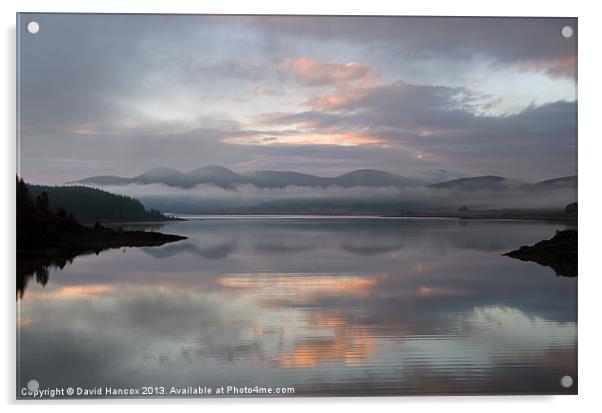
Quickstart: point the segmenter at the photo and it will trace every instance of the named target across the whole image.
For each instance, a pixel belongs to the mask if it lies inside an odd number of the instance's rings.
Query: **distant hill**
[[[149,184],[154,183],[183,188],[189,188],[201,184],[209,184],[224,188],[230,188],[236,185],[249,184],[264,188],[275,188],[289,186],[335,186],[350,187],[354,186],[385,187],[392,186],[396,187],[417,186],[425,185],[425,181],[388,172],[371,169],[356,170],[336,177],[322,177],[290,171],[253,171],[245,174],[237,173],[222,166],[207,166],[185,173],[169,168],[160,167],[152,169],[132,178],[127,178],[115,176],[99,176],[91,177],[68,183],[72,184],[93,184],[105,186],[111,185],[140,184]]]
[[[557,178],[535,183],[530,183],[495,175],[476,176],[451,179],[463,173],[444,170],[424,171],[423,177],[402,176],[394,173],[373,169],[355,170],[335,177],[323,177],[299,172],[266,170],[238,173],[222,166],[206,166],[186,173],[170,168],[154,168],[131,178],[108,176],[91,177],[81,180],[79,184],[107,187],[129,184],[143,185],[150,184],[160,184],[180,189],[167,192],[160,188],[112,188],[117,193],[139,193],[139,199],[145,206],[174,213],[194,214],[245,213],[329,213],[338,214],[371,213],[394,214],[403,211],[439,211],[456,212],[463,205],[472,210],[516,208],[521,209],[546,208],[559,209],[576,200],[577,176]],[[211,185],[222,188],[227,191],[214,191],[204,187],[196,187],[201,184]],[[275,189],[268,192],[262,189]],[[241,185],[250,185],[243,189]]]
[[[250,184],[260,188],[282,188],[288,186],[317,187],[337,186],[346,187],[421,187],[454,189],[471,191],[483,189],[495,190],[510,189],[540,189],[577,188],[577,176],[570,176],[546,180],[536,183],[529,183],[496,175],[470,176],[462,172],[437,169],[423,171],[414,176],[403,176],[394,173],[373,169],[364,169],[356,170],[334,177],[325,177],[290,171],[259,170],[242,173],[238,173],[222,166],[212,165],[199,168],[189,172],[182,172],[171,168],[161,167],[153,168],[139,175],[130,178],[110,175],[94,176],[66,183],[77,184],[107,186],[117,186],[129,184],[161,184],[174,187],[189,188],[202,184],[213,185],[231,190],[238,185]]]
[[[251,178],[245,176],[234,172],[229,169],[222,166],[205,166],[192,171],[186,174],[187,178],[194,182],[195,184],[202,183],[210,183],[222,187],[226,187],[237,184],[253,183]]]
[[[451,189],[469,191],[481,190],[485,189],[492,190],[517,189],[526,188],[530,185],[518,180],[514,180],[498,176],[487,175],[489,176],[482,176],[470,178],[463,178],[436,184],[429,185],[430,188]]]
[[[509,179],[504,177],[488,175],[475,177],[457,179],[445,182],[429,185],[430,188],[438,188],[460,190],[467,191],[484,190],[482,189],[500,191],[508,189],[541,190],[551,190],[567,188],[570,189],[577,189],[577,176],[571,176],[552,179],[534,183],[527,183],[519,180]]]
[[[576,188],[578,183],[578,179],[576,175],[575,176],[571,176],[553,179],[542,181],[536,184],[535,185],[539,188],[547,188],[545,189],[554,188],[561,188],[565,187],[572,188]]]
[[[284,187],[289,185],[300,186],[321,186],[326,184],[324,180],[329,178],[324,178],[302,173],[285,171],[275,171],[265,170],[263,171],[254,171],[247,174],[248,177],[251,178],[255,185],[260,187],[275,188]]]
[[[424,183],[414,178],[403,177],[393,173],[370,169],[363,169],[361,170],[356,170],[342,175],[332,179],[334,183],[344,187],[361,186],[373,187],[386,186],[404,187],[407,186],[420,186]]]
[[[428,170],[422,171],[415,175],[416,179],[426,182],[424,184],[436,184],[459,179],[472,177],[472,175],[462,172],[443,169],[432,169]]]
[[[195,185],[194,179],[179,171],[170,168],[156,167],[130,179],[130,183],[149,184],[156,183],[160,183],[171,186],[182,187],[190,187]]]
[[[47,192],[50,202],[49,209],[55,211],[61,208],[71,213],[77,221],[88,222],[96,221],[105,222],[146,221],[162,221],[170,219],[156,210],[146,210],[142,203],[136,199],[125,196],[113,194],[99,189],[81,186],[48,186],[27,184],[28,189],[34,198],[43,192]]]
[[[132,182],[132,179],[128,178],[124,178],[116,176],[105,175],[103,176],[97,176],[80,180],[76,183],[85,184],[95,184],[107,186],[114,185],[124,185]]]

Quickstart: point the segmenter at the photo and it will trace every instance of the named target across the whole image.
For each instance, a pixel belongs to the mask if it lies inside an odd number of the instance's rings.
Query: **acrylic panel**
[[[577,394],[577,19],[573,18],[54,14],[17,14],[17,320],[17,399],[141,398]]]

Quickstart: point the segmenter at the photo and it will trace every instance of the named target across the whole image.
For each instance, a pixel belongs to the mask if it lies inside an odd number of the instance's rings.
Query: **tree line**
[[[46,210],[54,212],[59,216],[67,217],[69,212],[77,220],[81,222],[87,222],[102,221],[106,222],[141,221],[155,221],[168,219],[162,213],[154,209],[147,210],[139,200],[127,196],[114,194],[103,190],[82,186],[51,186],[27,184],[21,179],[17,178],[17,205],[34,208],[41,211]]]

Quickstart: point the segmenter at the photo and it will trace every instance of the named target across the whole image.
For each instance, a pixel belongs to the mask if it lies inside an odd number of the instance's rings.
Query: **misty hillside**
[[[222,166],[205,166],[192,171],[186,174],[188,178],[197,183],[211,183],[217,186],[226,187],[236,184],[252,183],[252,179],[234,172]]]
[[[254,171],[247,174],[257,186],[264,187],[270,187],[277,188],[291,185],[298,186],[319,186],[324,184],[324,178],[302,173],[285,171],[274,171],[266,170],[264,171]]]
[[[498,176],[478,176],[480,177],[463,178],[431,185],[428,187],[437,188],[461,190],[481,190],[485,189],[490,190],[498,190],[510,188],[523,188],[528,186],[527,183]]]
[[[435,188],[461,190],[467,191],[484,190],[497,190],[520,189],[538,191],[544,190],[577,188],[577,176],[571,176],[547,180],[531,184],[523,182],[518,180],[510,179],[498,176],[481,176],[470,178],[463,178],[445,182],[429,185],[430,188]]]
[[[570,177],[565,177],[553,179],[542,181],[536,184],[538,188],[552,188],[557,187],[555,188],[566,187],[577,187],[578,183],[578,176],[568,176]]]
[[[114,194],[97,189],[81,186],[48,186],[27,184],[27,188],[34,198],[43,192],[48,194],[50,201],[48,209],[56,211],[62,208],[72,214],[77,221],[90,222],[98,221],[102,222],[135,221],[160,221],[169,219],[156,210],[147,210],[139,200],[126,196]]]
[[[443,169],[432,169],[430,170],[421,171],[416,174],[416,179],[428,183],[434,184],[441,183],[458,179],[467,178],[473,177],[474,176],[463,172]]]
[[[169,168],[154,168],[132,178],[109,176],[90,177],[77,182],[82,184],[100,187],[115,193],[137,197],[146,207],[173,213],[201,214],[228,213],[277,213],[281,212],[350,214],[357,213],[394,213],[398,211],[455,211],[464,206],[472,210],[485,209],[516,208],[520,209],[541,208],[562,209],[568,204],[576,201],[577,176],[565,177],[533,183],[491,175],[449,179],[463,174],[444,170],[436,170],[431,173],[435,178],[445,180],[437,183],[372,169],[357,170],[334,177],[323,177],[291,171],[255,171],[242,174],[221,166],[207,166],[185,173]]]
[[[242,174],[221,166],[207,166],[185,173],[170,168],[160,167],[154,168],[131,178],[115,176],[95,176],[68,183],[71,184],[91,184],[107,186],[114,185],[139,184],[161,184],[173,187],[188,188],[202,184],[214,185],[223,188],[231,188],[237,185],[249,184],[262,188],[279,188],[287,186],[335,186],[350,187],[355,186],[378,187],[385,187],[392,186],[396,187],[417,186],[424,186],[427,182],[418,178],[404,177],[393,173],[371,169],[356,170],[334,177],[322,177],[290,171],[254,171]]]
[[[106,175],[101,176],[97,176],[83,179],[76,182],[70,182],[67,184],[75,183],[86,184],[107,185],[105,186],[114,185],[125,185],[130,183],[133,181],[129,178],[124,178],[116,176]]]
[[[493,190],[527,188],[535,189],[568,188],[577,186],[577,176],[556,178],[536,183],[528,183],[518,180],[492,175],[471,177],[464,173],[439,169],[421,172],[417,177],[406,177],[394,173],[372,169],[355,170],[335,177],[324,177],[290,171],[261,170],[244,173],[238,173],[222,166],[205,166],[189,172],[182,172],[171,168],[157,167],[131,178],[107,175],[90,177],[67,183],[104,186],[120,186],[130,184],[160,184],[176,188],[190,188],[200,185],[213,185],[220,188],[233,189],[239,185],[252,185],[259,188],[283,188],[289,186],[312,187],[326,187],[330,186],[351,187],[423,187],[472,191],[477,190]]]

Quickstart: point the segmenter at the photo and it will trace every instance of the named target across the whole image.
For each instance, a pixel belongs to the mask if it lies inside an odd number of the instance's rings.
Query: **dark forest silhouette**
[[[36,207],[39,200],[41,206],[45,205],[45,209],[51,209],[57,211],[61,209],[68,211],[73,214],[74,218],[81,222],[92,222],[96,221],[105,222],[146,221],[162,221],[171,220],[156,209],[146,210],[143,204],[138,200],[127,196],[115,194],[98,189],[82,186],[49,186],[25,184],[35,201]]]
[[[72,214],[61,207],[52,209],[53,199],[45,190],[34,196],[25,182],[17,177],[16,188],[17,252],[17,296],[21,298],[30,279],[34,277],[39,284],[43,285],[47,283],[50,269],[55,267],[62,268],[79,255],[93,253],[97,254],[106,249],[130,246],[155,246],[184,239],[185,237],[154,232],[134,231],[125,231],[120,228],[112,229],[104,226],[97,221],[92,227],[80,224]]]

